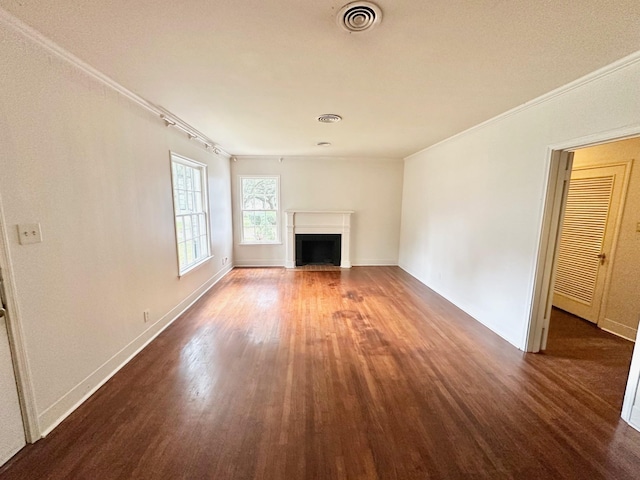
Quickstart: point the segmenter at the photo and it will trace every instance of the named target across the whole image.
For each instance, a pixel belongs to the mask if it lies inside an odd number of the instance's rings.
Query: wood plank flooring
[[[552,355],[523,354],[396,267],[363,267],[340,271],[289,271],[282,269],[235,269],[45,439],[24,449],[0,471],[0,479],[503,479],[636,479],[640,477],[640,434],[619,419],[619,409]]]

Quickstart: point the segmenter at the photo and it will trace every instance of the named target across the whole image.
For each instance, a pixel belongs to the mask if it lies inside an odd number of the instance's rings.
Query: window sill
[[[205,263],[214,258],[214,257],[215,256],[211,255],[207,257],[198,262],[193,265],[192,265],[182,272],[179,273],[178,277],[180,278],[184,276],[190,272],[196,269]]]

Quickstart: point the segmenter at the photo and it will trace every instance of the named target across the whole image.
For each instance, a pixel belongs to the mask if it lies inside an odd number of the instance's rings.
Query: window
[[[174,207],[176,236],[179,268],[179,276],[183,274],[210,258],[209,226],[207,192],[207,173],[205,165],[171,153],[171,161]]]
[[[240,176],[242,227],[242,243],[276,243],[280,241],[279,214],[279,176]]]

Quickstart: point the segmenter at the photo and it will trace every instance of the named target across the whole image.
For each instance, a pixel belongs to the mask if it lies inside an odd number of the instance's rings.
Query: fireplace
[[[296,244],[296,266],[313,265],[331,265],[340,266],[341,262],[341,234],[295,234]]]
[[[351,216],[354,211],[316,211],[290,210],[286,213],[286,223],[287,233],[285,238],[286,254],[285,267],[294,269],[298,263],[299,256],[298,251],[299,250],[297,236],[302,235],[310,235],[320,242],[329,242],[329,239],[320,237],[332,237],[333,244],[330,248],[327,243],[320,244],[320,253],[312,253],[311,263],[323,263],[329,258],[321,251],[329,249],[333,251],[338,250],[340,255],[336,258],[332,256],[329,262],[344,268],[351,268],[350,251]],[[336,246],[335,237],[339,239]]]

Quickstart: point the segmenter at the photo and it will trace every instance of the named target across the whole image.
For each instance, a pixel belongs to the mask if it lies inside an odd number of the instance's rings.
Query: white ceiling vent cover
[[[342,120],[342,116],[335,114],[324,114],[317,117],[318,122],[325,123],[336,123]]]
[[[352,33],[358,33],[370,30],[382,20],[382,13],[379,7],[373,3],[365,1],[359,1],[347,4],[338,12],[337,19],[337,23],[344,29]]]

